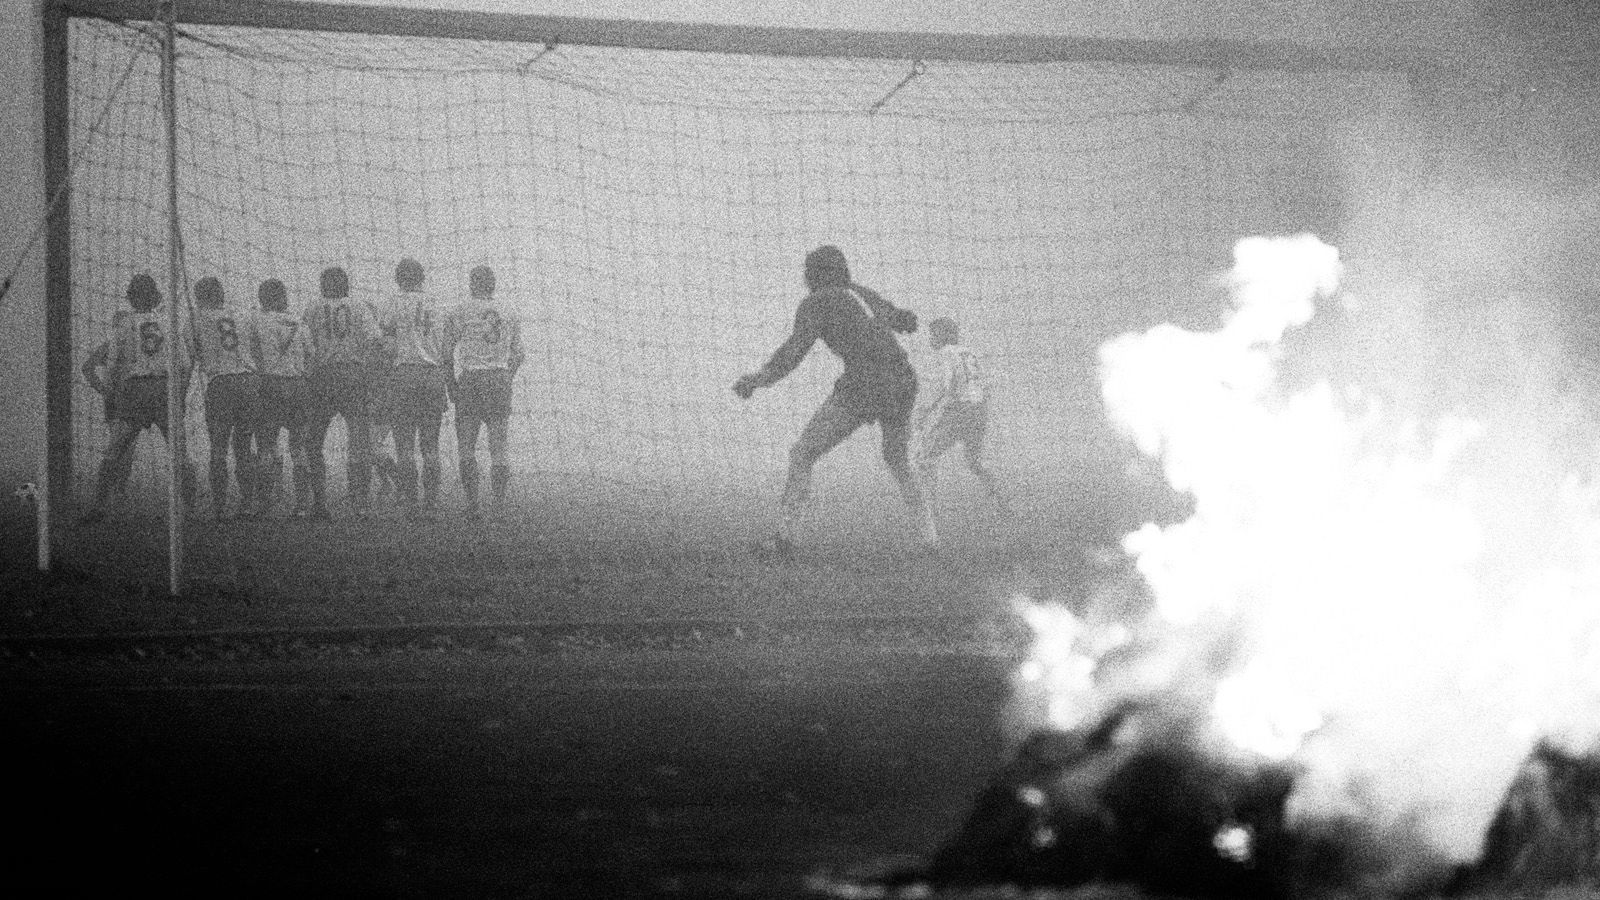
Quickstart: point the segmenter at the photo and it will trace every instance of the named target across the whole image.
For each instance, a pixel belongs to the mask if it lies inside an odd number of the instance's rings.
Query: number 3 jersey
[[[306,342],[301,320],[290,312],[262,310],[256,314],[256,326],[260,341],[261,365],[259,370],[262,375],[281,377],[298,377],[306,374]]]
[[[259,342],[256,336],[255,320],[251,312],[227,308],[202,308],[194,309],[193,338],[200,371],[209,378],[224,375],[250,373],[257,371],[257,350]]]
[[[109,360],[111,377],[115,382],[125,378],[164,376],[168,374],[167,342],[168,316],[165,306],[146,312],[127,310],[117,312],[114,317]],[[179,370],[186,374],[191,366],[188,348],[180,340],[179,347]]]
[[[454,345],[453,357],[461,371],[500,369],[514,370],[520,366],[523,355],[519,321],[514,310],[505,309],[491,297],[473,297],[452,309],[447,320],[450,339]]]

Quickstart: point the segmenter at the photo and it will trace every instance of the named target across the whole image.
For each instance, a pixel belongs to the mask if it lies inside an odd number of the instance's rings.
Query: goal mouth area
[[[1203,316],[1203,287],[1240,233],[1298,231],[1336,221],[1329,128],[1404,101],[1408,54],[1246,43],[870,33],[643,23],[299,3],[178,3],[175,14],[179,235],[166,236],[154,21],[163,10],[144,2],[61,0],[44,5],[53,73],[52,189],[65,189],[67,214],[51,224],[48,310],[52,496],[84,500],[107,440],[100,399],[77,374],[86,355],[107,333],[132,275],[159,270],[174,239],[182,246],[182,298],[200,277],[219,278],[230,304],[249,306],[264,279],[283,280],[295,311],[317,295],[317,272],[333,264],[349,271],[352,295],[377,307],[390,299],[398,259],[421,259],[430,291],[461,298],[472,267],[488,264],[522,317],[528,358],[515,383],[509,461],[522,481],[604,493],[596,505],[692,524],[704,509],[772,507],[792,440],[839,374],[821,348],[784,383],[743,404],[727,388],[783,341],[800,297],[800,260],[822,242],[843,246],[859,279],[925,319],[951,315],[994,366],[1002,395],[989,431],[993,468],[1049,487],[1112,483],[1123,461],[1100,417],[1091,360],[1097,342],[1145,321]],[[869,427],[818,469],[832,496],[865,497],[884,530],[899,529],[896,495]],[[152,495],[164,487],[161,443],[144,439],[136,451],[134,490]],[[458,506],[459,443],[446,416],[440,456],[445,507]],[[203,384],[196,379],[187,398],[187,440],[198,463],[206,445]],[[341,492],[346,437],[336,424],[328,449],[332,486]],[[961,506],[975,499],[952,456],[945,498]],[[925,377],[933,363],[921,332],[902,342]]]

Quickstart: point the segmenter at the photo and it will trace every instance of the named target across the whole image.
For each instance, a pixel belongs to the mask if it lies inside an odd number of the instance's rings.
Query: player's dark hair
[[[927,326],[931,332],[946,336],[953,342],[959,340],[959,327],[955,321],[948,317],[939,317],[930,321]]]
[[[838,247],[831,245],[822,245],[806,255],[804,267],[804,277],[807,285],[812,291],[828,287],[847,287],[851,282],[849,270],[843,253]]]
[[[339,299],[347,297],[349,293],[348,275],[342,267],[334,266],[323,269],[321,274],[320,285],[322,296],[329,299]]]
[[[496,277],[491,267],[480,265],[472,269],[469,275],[469,285],[471,296],[476,297],[485,297],[492,296],[496,286]]]
[[[131,278],[127,288],[126,298],[130,306],[136,311],[145,312],[152,310],[161,302],[161,294],[153,277],[145,273],[138,273]]]
[[[220,280],[212,276],[207,276],[198,280],[193,287],[195,301],[199,307],[211,309],[220,308],[224,305],[224,291]]]
[[[258,298],[260,305],[263,310],[278,312],[286,311],[288,303],[286,287],[279,279],[271,278],[261,282],[258,291]]]
[[[395,279],[398,286],[403,290],[413,290],[421,287],[424,280],[423,268],[419,262],[411,258],[405,258],[400,261],[395,270]]]

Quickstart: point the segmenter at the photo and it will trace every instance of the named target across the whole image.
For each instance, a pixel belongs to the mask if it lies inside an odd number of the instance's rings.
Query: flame
[[[1112,665],[1098,627],[1068,612],[1020,598],[1016,605],[1036,637],[1033,655],[1019,672],[1019,685],[1043,694],[1043,722],[1072,728],[1126,696],[1206,698],[1209,728],[1237,753],[1295,763],[1302,774],[1289,806],[1292,818],[1352,817],[1381,828],[1411,823],[1433,850],[1459,862],[1473,858],[1505,786],[1537,739],[1594,747],[1600,719],[1600,489],[1529,450],[1520,458],[1506,449],[1533,445],[1516,425],[1481,415],[1409,416],[1362,388],[1320,384],[1292,394],[1277,384],[1281,341],[1338,291],[1342,268],[1336,248],[1306,236],[1241,240],[1228,282],[1235,308],[1217,332],[1194,332],[1167,325],[1112,340],[1101,349],[1102,392],[1109,416],[1144,455],[1159,460],[1169,485],[1193,498],[1193,515],[1168,527],[1148,523],[1122,540],[1153,600],[1153,614],[1116,646],[1140,648]]]

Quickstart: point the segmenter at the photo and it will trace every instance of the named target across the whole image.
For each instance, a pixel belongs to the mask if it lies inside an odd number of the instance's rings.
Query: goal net
[[[465,297],[471,267],[493,266],[501,296],[521,310],[527,360],[516,380],[511,435],[515,503],[573,524],[661,522],[683,533],[723,525],[748,532],[762,525],[780,488],[788,447],[839,371],[821,345],[791,378],[743,403],[729,389],[783,341],[802,293],[801,259],[819,243],[843,247],[856,278],[922,318],[953,317],[993,378],[990,460],[1024,514],[1076,516],[1116,485],[1118,458],[1099,407],[1093,352],[1107,337],[1164,320],[1209,327],[1224,301],[1211,282],[1242,235],[1315,231],[1327,236],[1338,226],[1338,130],[1405,99],[1404,77],[1372,72],[1292,72],[1104,62],[997,63],[842,57],[789,57],[210,26],[179,26],[176,75],[179,218],[184,279],[220,278],[229,303],[253,309],[260,281],[281,278],[296,310],[316,295],[320,269],[344,265],[355,296],[378,303],[395,290],[394,265],[405,256],[422,261],[429,289],[449,300]],[[167,271],[166,157],[157,26],[74,17],[70,23],[71,281],[75,365],[105,336],[132,274]],[[882,524],[900,514],[870,427],[818,466],[816,502],[829,522]],[[107,437],[99,397],[75,380],[72,465],[85,492]],[[152,430],[138,449],[134,494],[164,491],[165,449]],[[950,459],[939,502],[983,514],[981,495]],[[195,383],[189,396],[190,457],[205,464],[202,393]],[[442,442],[446,510],[460,503],[449,417]],[[336,424],[329,443],[330,497],[343,494],[343,430]],[[932,363],[924,329],[903,340],[919,367]]]

